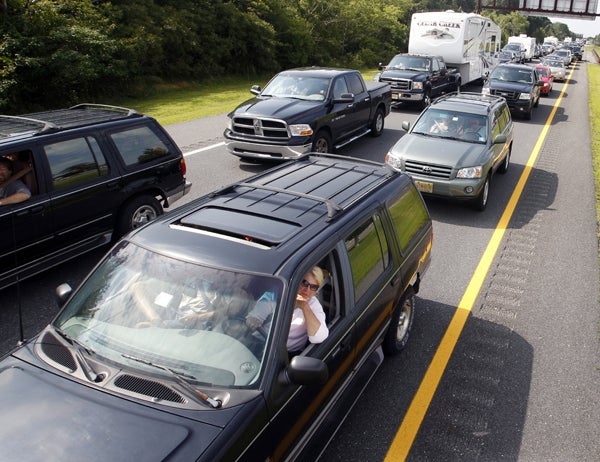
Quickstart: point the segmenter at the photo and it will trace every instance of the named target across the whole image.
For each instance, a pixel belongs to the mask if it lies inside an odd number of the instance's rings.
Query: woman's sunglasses
[[[312,284],[310,283],[306,280],[302,280],[301,284],[304,288],[308,288],[312,290],[312,291],[316,291],[319,289],[319,285],[317,284]]]

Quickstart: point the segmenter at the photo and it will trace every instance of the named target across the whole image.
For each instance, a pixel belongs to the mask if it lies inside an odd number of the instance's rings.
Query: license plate
[[[432,193],[433,191],[433,183],[429,182],[417,181],[415,181],[415,184],[418,190],[425,193]]]

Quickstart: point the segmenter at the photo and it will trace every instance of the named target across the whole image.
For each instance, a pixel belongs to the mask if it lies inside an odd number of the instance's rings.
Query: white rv
[[[508,38],[508,43],[517,43],[522,45],[525,49],[525,61],[531,61],[535,56],[536,38],[532,37],[529,37],[525,34],[521,34],[518,36],[512,36]]]
[[[459,70],[463,85],[472,81],[484,79],[491,70],[497,63],[497,58],[501,45],[501,28],[490,19],[474,13],[460,13],[449,10],[442,12],[434,12],[416,13],[412,16],[409,39],[408,52],[412,54],[425,54],[441,56],[449,67],[454,67]]]

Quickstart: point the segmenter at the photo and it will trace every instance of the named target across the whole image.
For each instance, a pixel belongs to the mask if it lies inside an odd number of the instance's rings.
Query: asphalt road
[[[417,300],[417,313],[410,342],[403,354],[385,361],[322,456],[325,461],[365,461],[400,460],[405,452],[409,461],[600,461],[600,334],[598,250],[594,187],[590,147],[586,64],[578,64],[567,85],[558,82],[552,95],[542,99],[530,122],[516,118],[515,145],[508,173],[493,178],[488,208],[482,213],[460,205],[438,200],[426,200],[434,221],[435,236],[433,261]],[[57,313],[52,290],[63,281],[75,286],[102,256],[104,249],[70,262],[12,288],[0,292],[0,351],[7,352],[19,339],[18,311],[22,312],[24,337],[32,336]],[[224,115],[167,127],[187,155],[188,176],[194,184],[192,191],[181,203],[265,169],[265,165],[244,163],[226,153],[222,140]],[[415,119],[419,110],[403,107],[392,111],[382,137],[361,139],[338,152],[342,154],[382,161],[388,149],[402,135],[401,122]],[[473,297],[463,329],[452,330],[454,316],[465,312],[465,294]],[[511,200],[511,193],[523,189],[517,203]],[[447,343],[447,332],[456,335],[456,344]],[[519,182],[524,173],[529,177],[522,188]],[[552,111],[563,90],[559,108]],[[481,270],[481,258],[490,260]],[[472,289],[474,278],[482,281]],[[496,244],[491,255],[488,245]],[[431,363],[440,356],[448,359]]]

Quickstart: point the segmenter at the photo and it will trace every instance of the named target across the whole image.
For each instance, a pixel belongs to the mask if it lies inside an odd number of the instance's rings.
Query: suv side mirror
[[[327,382],[329,375],[328,368],[325,362],[316,358],[305,356],[295,356],[292,359],[288,367],[283,371],[282,377],[284,382],[288,384],[303,385],[322,385]]]
[[[68,283],[63,283],[58,286],[55,290],[56,299],[59,307],[62,307],[71,295],[73,291],[71,287]]]
[[[410,122],[408,121],[403,121],[402,124],[402,129],[408,132],[410,129]]]
[[[494,139],[492,144],[503,144],[507,142],[507,138],[505,134],[498,134]]]
[[[260,85],[253,85],[250,90],[251,93],[255,95],[257,95],[261,92],[261,88]]]

